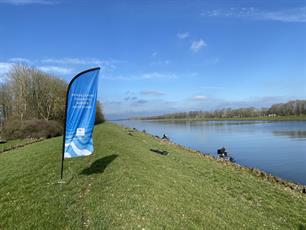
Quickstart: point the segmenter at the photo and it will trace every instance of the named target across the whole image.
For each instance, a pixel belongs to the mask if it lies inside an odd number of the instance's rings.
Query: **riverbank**
[[[301,115],[303,116],[281,116],[269,117],[265,116],[257,117],[247,117],[241,118],[237,117],[233,118],[195,118],[191,119],[187,118],[179,119],[154,119],[148,119],[144,118],[140,119],[135,118],[131,118],[131,120],[135,120],[154,121],[306,121],[306,115]]]
[[[256,176],[254,172],[244,170],[224,162],[220,162],[211,157],[175,144],[162,141],[147,134],[109,123],[96,126],[94,134],[95,153],[90,157],[65,160],[64,176],[66,184],[58,184],[62,138],[53,138],[6,152],[0,155],[0,229],[27,228],[61,229],[65,228],[76,229],[87,228],[92,229],[141,228],[139,229],[164,228],[176,229],[181,228],[209,229],[266,228],[293,229],[306,227],[306,196],[279,183],[273,183],[266,179]],[[157,150],[167,151],[168,155],[160,155]]]

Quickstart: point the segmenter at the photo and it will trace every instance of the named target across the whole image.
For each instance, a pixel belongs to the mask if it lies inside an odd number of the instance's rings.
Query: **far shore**
[[[128,119],[130,120],[134,120],[153,121],[306,121],[306,115],[302,115],[300,116],[281,116],[269,117],[265,116],[257,117],[247,117],[241,118],[243,117],[225,118],[199,118],[187,119],[189,118],[177,119],[173,118],[169,119],[159,119],[133,118]]]

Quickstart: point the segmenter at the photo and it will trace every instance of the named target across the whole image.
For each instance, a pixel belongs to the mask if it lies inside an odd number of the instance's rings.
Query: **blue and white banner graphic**
[[[64,158],[70,158],[82,156],[87,156],[93,153],[94,148],[93,145],[92,135],[94,126],[96,110],[96,101],[97,95],[98,77],[100,68],[95,68],[83,72],[74,77],[70,83],[68,89],[66,102],[66,114],[65,133]]]

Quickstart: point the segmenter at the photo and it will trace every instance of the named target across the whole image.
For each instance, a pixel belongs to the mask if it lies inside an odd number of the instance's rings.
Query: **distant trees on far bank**
[[[44,132],[39,132],[43,134],[42,137],[47,137],[59,135],[62,133],[64,120],[66,96],[66,92],[68,84],[64,81],[56,77],[26,65],[16,64],[11,70],[7,76],[7,81],[0,84],[0,137],[3,136],[8,139],[35,137],[39,136],[36,131],[38,126],[43,126]],[[102,107],[100,103],[98,103],[96,113],[96,124],[104,121],[104,117],[102,111]],[[27,126],[27,131],[23,130]],[[49,132],[45,130],[51,130]]]
[[[218,110],[210,111],[195,111],[174,113],[156,116],[144,117],[138,118],[146,120],[149,119],[155,120],[162,119],[198,119],[231,118],[267,117],[286,116],[294,115],[297,116],[306,115],[306,100],[295,100],[285,103],[273,104],[270,108],[263,108],[259,109],[254,107],[233,109],[231,108],[226,108]]]

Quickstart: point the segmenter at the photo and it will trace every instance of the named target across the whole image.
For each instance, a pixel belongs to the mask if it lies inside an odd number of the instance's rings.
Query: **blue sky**
[[[0,0],[0,81],[2,81],[14,62],[24,62],[69,81],[75,74],[85,69],[98,66],[102,68],[99,85],[99,98],[104,106],[104,111],[109,118],[158,114],[171,112],[195,110],[209,110],[227,107],[237,107],[248,106],[263,107],[293,99],[306,99],[306,2],[302,0],[254,1],[250,0],[222,1],[136,1],[28,0]]]

